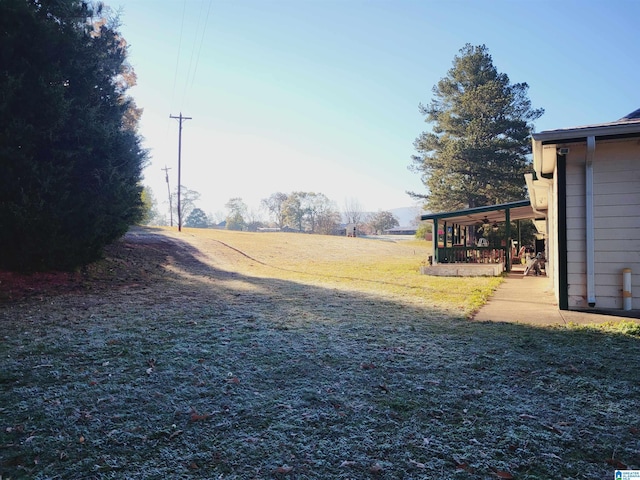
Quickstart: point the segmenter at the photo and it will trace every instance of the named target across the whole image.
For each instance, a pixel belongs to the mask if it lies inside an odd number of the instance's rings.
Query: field
[[[403,479],[613,479],[615,469],[640,468],[640,341],[635,330],[559,328],[538,328],[506,323],[481,323],[468,320],[502,280],[493,278],[436,278],[417,274],[429,251],[425,242],[403,242],[275,233],[260,234],[189,230],[144,229],[136,229],[108,249],[105,259],[78,272],[24,276],[0,272],[0,321],[2,325],[0,384],[0,479]]]

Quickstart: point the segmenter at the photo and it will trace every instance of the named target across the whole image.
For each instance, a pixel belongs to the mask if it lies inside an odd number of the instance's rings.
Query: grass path
[[[190,478],[225,479],[420,479],[443,478],[478,479],[610,479],[616,467],[640,468],[640,350],[638,337],[603,332],[468,322],[465,317],[497,286],[494,279],[435,279],[415,273],[427,247],[419,244],[296,235],[185,231],[181,236],[161,230],[137,230],[110,249],[108,258],[78,274],[29,277],[0,275],[0,318],[4,331],[0,348],[0,474],[2,478],[122,479]]]

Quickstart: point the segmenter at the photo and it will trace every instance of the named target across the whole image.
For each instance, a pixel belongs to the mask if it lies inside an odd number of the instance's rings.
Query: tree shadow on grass
[[[445,474],[468,478],[556,478],[608,478],[616,467],[640,467],[640,418],[637,408],[640,360],[638,339],[618,335],[511,324],[469,322],[444,311],[360,293],[286,280],[247,275],[215,267],[215,261],[186,241],[153,232],[126,236],[107,261],[86,272],[82,290],[42,292],[0,306],[0,319],[6,330],[0,353],[7,360],[2,371],[0,401],[5,422],[0,433],[0,473],[11,478],[220,478],[433,478]]]

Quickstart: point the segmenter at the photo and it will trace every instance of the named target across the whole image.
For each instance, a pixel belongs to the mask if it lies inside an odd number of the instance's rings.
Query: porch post
[[[437,218],[433,218],[433,231],[432,235],[433,251],[433,263],[435,264],[439,263],[438,254],[438,222]]]
[[[449,261],[447,254],[447,240],[448,234],[447,227],[448,229],[447,223],[445,220],[443,223],[443,242],[445,258]]]
[[[505,212],[505,218],[506,226],[505,224],[506,247],[506,271],[509,272],[511,271],[511,243],[510,236],[511,232],[510,217],[510,210],[508,207]]]

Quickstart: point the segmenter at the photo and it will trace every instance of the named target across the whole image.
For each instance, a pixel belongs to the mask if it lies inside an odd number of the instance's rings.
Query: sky
[[[259,213],[261,200],[277,192],[307,191],[325,194],[342,211],[347,204],[356,204],[364,211],[378,211],[417,205],[407,192],[427,193],[419,175],[409,170],[416,137],[433,126],[425,122],[417,107],[431,103],[434,85],[452,68],[452,62],[466,44],[486,45],[498,71],[507,74],[512,83],[526,82],[533,108],[545,108],[545,114],[535,122],[535,132],[613,121],[640,107],[640,2],[631,0],[110,0],[104,2],[119,14],[121,33],[128,43],[128,60],[137,74],[137,85],[128,91],[143,112],[139,132],[150,155],[142,183],[152,190],[160,210],[169,210],[165,166],[172,191],[178,184],[178,121],[169,115],[192,117],[182,127],[181,185],[202,195],[196,206],[221,220],[227,214],[225,203],[239,196],[253,213]]]

